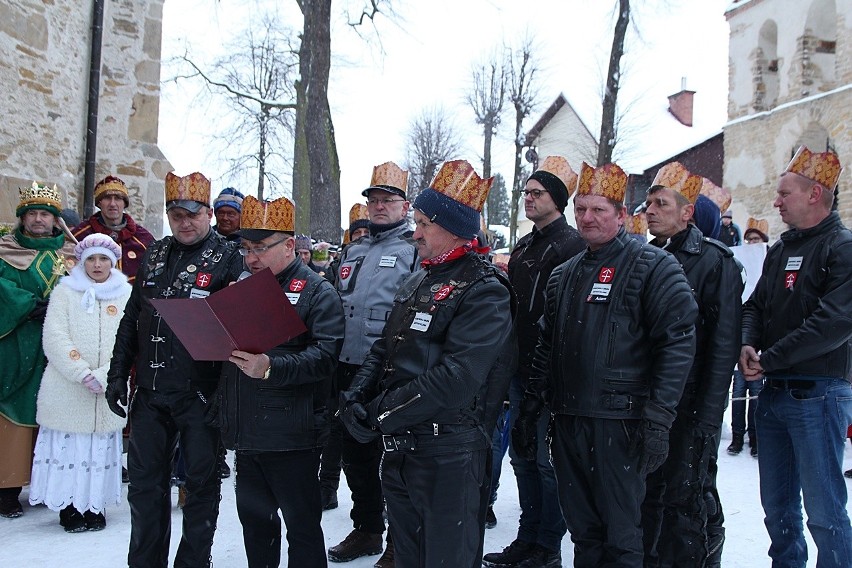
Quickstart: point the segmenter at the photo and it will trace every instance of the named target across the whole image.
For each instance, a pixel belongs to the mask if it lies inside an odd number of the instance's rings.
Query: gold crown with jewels
[[[59,215],[62,209],[61,194],[56,185],[51,188],[46,185],[40,184],[34,180],[31,186],[23,188],[19,188],[20,200],[16,209],[16,215],[19,216],[27,210],[34,208],[50,209],[55,215]]]

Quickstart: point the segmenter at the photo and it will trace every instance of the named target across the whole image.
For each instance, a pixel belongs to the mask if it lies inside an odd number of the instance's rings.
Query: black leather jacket
[[[833,212],[816,226],[805,230],[789,230],[770,248],[764,261],[762,274],[751,296],[744,306],[742,342],[760,351],[760,364],[766,373],[810,375],[828,377],[849,378],[852,371],[850,345],[852,333],[852,312],[849,307],[852,296],[852,232],[843,226],[837,213]]]
[[[739,356],[741,343],[742,292],[744,285],[740,266],[729,249],[720,242],[706,238],[696,226],[690,224],[686,230],[674,236],[668,244],[657,239],[651,243],[660,246],[675,256],[680,263],[692,288],[698,304],[698,318],[696,322],[696,351],[686,388],[691,391],[687,407],[681,405],[678,409],[678,421],[683,413],[688,413],[683,418],[691,419],[710,429],[721,427],[731,381],[732,370]]]
[[[510,346],[514,305],[510,284],[502,272],[475,253],[469,252],[460,258],[416,272],[406,279],[395,296],[392,310],[381,338],[375,342],[353,382],[352,390],[362,394],[382,433],[427,435],[478,431],[482,434],[447,447],[446,451],[489,447],[491,434],[485,426],[488,402],[502,404],[508,377],[489,391],[489,378],[501,353]]]
[[[150,244],[140,266],[118,330],[107,378],[108,382],[128,379],[132,366],[136,363],[136,384],[140,387],[166,392],[199,389],[208,394],[214,389],[221,369],[221,362],[195,361],[147,299],[200,297],[221,289],[237,279],[242,269],[242,262],[235,245],[211,229],[206,237],[194,245],[186,247],[170,236]]]
[[[692,363],[695,350],[694,322],[697,315],[697,307],[688,282],[676,259],[660,249],[634,240],[621,228],[614,239],[597,251],[588,250],[556,268],[547,284],[542,329],[534,360],[534,372],[530,379],[529,394],[548,402],[552,413],[614,419],[643,418],[667,428],[671,426]]]
[[[240,451],[275,451],[317,448],[323,446],[330,424],[326,405],[331,392],[331,382],[343,341],[344,328],[343,311],[339,297],[332,284],[296,258],[276,277],[308,330],[304,333],[266,352],[272,364],[269,380],[247,377],[233,363],[227,362],[223,365],[222,376],[217,394],[222,438],[226,447]]]
[[[563,215],[540,230],[536,229],[519,240],[512,252],[508,265],[509,278],[517,298],[519,309],[515,322],[519,354],[518,373],[527,378],[532,372],[532,363],[539,332],[538,322],[544,309],[544,290],[550,275],[554,268],[584,250],[585,243],[576,229],[568,224]]]

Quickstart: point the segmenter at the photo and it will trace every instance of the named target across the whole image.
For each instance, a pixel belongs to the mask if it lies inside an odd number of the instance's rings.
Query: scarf
[[[472,250],[480,254],[487,254],[491,248],[487,246],[483,247],[478,247],[478,241],[475,237],[472,241],[463,244],[457,247],[432,258],[423,260],[420,264],[422,268],[439,265],[459,258],[468,252]]]
[[[111,269],[109,278],[101,283],[96,283],[86,274],[84,264],[79,262],[71,271],[70,275],[62,278],[60,284],[82,293],[81,306],[89,314],[93,313],[98,300],[112,300],[120,297],[130,291],[131,287],[125,275],[115,268]]]

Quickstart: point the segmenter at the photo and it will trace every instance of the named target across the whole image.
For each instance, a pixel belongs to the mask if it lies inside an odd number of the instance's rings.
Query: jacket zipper
[[[417,394],[407,401],[396,406],[386,411],[377,417],[380,423],[393,413],[403,409],[411,405],[421,397],[421,393],[417,393]]]

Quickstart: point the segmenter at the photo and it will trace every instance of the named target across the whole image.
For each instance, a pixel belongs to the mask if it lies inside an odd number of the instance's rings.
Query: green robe
[[[34,321],[27,319],[38,299],[47,298],[58,281],[66,272],[66,260],[70,249],[61,250],[65,244],[65,236],[61,234],[48,238],[34,238],[24,235],[19,228],[13,233],[0,238],[0,326],[0,405],[0,414],[15,424],[33,427],[37,425],[35,419],[37,394],[46,361],[42,347],[42,321]],[[21,249],[29,249],[35,252],[34,257],[27,268],[15,268],[14,264],[26,263],[27,251]],[[16,255],[16,261],[11,265],[6,256]]]

